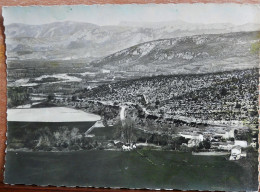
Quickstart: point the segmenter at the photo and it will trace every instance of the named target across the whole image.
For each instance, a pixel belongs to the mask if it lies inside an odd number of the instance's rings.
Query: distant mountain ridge
[[[128,48],[110,55],[104,58],[91,62],[92,67],[100,67],[114,71],[124,71],[155,74],[197,73],[204,73],[237,69],[241,69],[258,67],[259,63],[258,56],[258,52],[253,50],[254,45],[259,42],[258,32],[236,32],[238,33],[216,34],[199,35],[158,40],[142,43]]]
[[[69,21],[38,25],[31,25],[15,23],[5,26],[6,41],[7,49],[7,55],[9,59],[43,59],[50,60],[61,59],[66,60],[88,58],[100,58],[129,47],[142,43],[155,40],[169,38],[188,36],[199,34],[225,33],[230,32],[260,30],[260,25],[249,24],[242,26],[236,26],[229,24],[214,24],[209,25],[191,24],[183,22],[152,23],[143,25],[139,25],[128,23],[111,26],[100,26],[89,23],[81,23]]]

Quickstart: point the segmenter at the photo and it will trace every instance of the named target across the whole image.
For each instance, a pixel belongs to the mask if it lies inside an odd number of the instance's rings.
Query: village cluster
[[[188,144],[184,143],[182,144],[189,147],[193,147],[200,146],[202,142],[208,141],[208,147],[205,148],[211,149],[207,152],[204,153],[206,153],[214,155],[221,154],[230,154],[230,160],[237,160],[241,158],[242,157],[246,157],[246,151],[245,149],[249,147],[256,148],[257,144],[257,138],[252,138],[252,142],[248,144],[247,140],[240,140],[236,139],[236,134],[239,134],[237,129],[234,128],[229,131],[224,131],[222,128],[222,131],[218,131],[214,132],[207,131],[198,133],[184,132],[179,133],[179,136],[183,137],[187,139],[188,139]],[[241,129],[239,130],[242,132],[245,130]],[[215,129],[219,129],[216,126]]]
[[[207,127],[206,131],[202,131],[201,129],[192,127],[192,128],[187,127],[183,127],[184,131],[169,135],[173,140],[177,138],[181,138],[179,144],[181,145],[179,149],[186,149],[188,148],[192,150],[194,155],[229,155],[229,160],[238,160],[242,158],[247,156],[247,152],[246,152],[248,148],[256,148],[258,144],[257,143],[257,133],[255,130],[255,137],[251,138],[251,142],[249,143],[246,138],[240,136],[247,134],[248,130],[245,130],[242,125],[230,126],[218,125],[214,125],[216,126]],[[148,138],[145,142],[140,142],[136,141],[129,143],[125,143],[119,140],[114,140],[108,143],[108,148],[113,148],[115,147],[124,151],[130,151],[136,149],[136,148],[149,147],[161,148],[161,145],[147,142]],[[104,127],[103,123],[100,121],[93,126],[98,128],[100,127]],[[165,135],[165,133],[159,132],[155,133],[147,130],[144,132],[148,133],[161,135]],[[85,137],[94,137],[96,136],[89,131]],[[135,128],[142,129],[137,127]],[[195,148],[195,152],[193,151]]]

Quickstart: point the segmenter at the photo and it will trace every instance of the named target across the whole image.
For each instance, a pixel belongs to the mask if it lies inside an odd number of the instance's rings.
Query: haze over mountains
[[[21,60],[32,59],[58,60],[83,59],[87,62],[102,58],[127,48],[143,43],[160,39],[168,39],[172,38],[203,34],[216,34],[243,31],[260,31],[260,25],[253,24],[249,24],[237,26],[230,24],[210,24],[206,25],[202,24],[192,24],[181,21],[177,21],[157,23],[140,23],[122,22],[118,25],[114,26],[99,26],[94,24],[73,22],[68,21],[39,25],[30,25],[14,23],[6,26],[5,28],[7,51],[8,59],[13,60],[17,59]],[[191,49],[195,49],[194,45]],[[231,52],[234,48],[230,48]],[[157,53],[161,53],[164,51],[160,51]],[[157,48],[159,48],[156,42]],[[161,47],[163,45],[159,43]]]

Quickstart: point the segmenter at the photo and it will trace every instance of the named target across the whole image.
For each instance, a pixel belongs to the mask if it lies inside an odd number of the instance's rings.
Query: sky
[[[58,6],[34,6],[20,7],[16,6],[8,7],[3,7],[4,24],[7,25],[13,23],[20,23],[37,25],[55,22],[69,21],[84,22],[100,25],[117,25],[121,22],[127,21],[128,22],[162,22],[180,20],[191,23],[211,24],[212,23],[230,23],[236,25],[240,25],[248,23],[253,23],[260,24],[260,5],[238,4],[145,4],[139,5],[135,4],[117,5],[108,5],[88,5]]]

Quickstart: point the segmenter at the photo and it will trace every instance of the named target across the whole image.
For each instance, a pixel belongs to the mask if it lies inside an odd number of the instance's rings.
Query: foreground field
[[[225,156],[194,156],[190,153],[185,153],[166,151],[158,151],[141,150],[137,151],[126,152],[112,151],[89,151],[67,152],[7,152],[6,158],[5,177],[5,183],[24,184],[49,185],[85,186],[104,187],[151,188],[156,189],[160,188],[167,189],[179,189],[186,190],[190,189],[211,190],[220,190],[224,191],[235,190],[251,191],[256,190],[258,186],[257,181],[257,153],[250,153],[248,159],[244,159],[236,162],[226,160]]]

